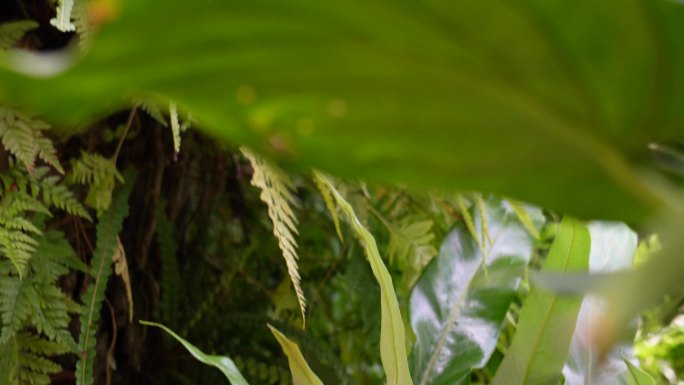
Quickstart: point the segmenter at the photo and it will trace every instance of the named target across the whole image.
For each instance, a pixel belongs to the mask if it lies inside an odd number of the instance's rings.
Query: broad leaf
[[[294,385],[323,385],[323,384],[316,374],[312,371],[301,352],[298,345],[289,339],[277,329],[270,325],[267,325],[281,346],[287,357],[289,363]]]
[[[605,314],[606,302],[590,295],[583,300],[576,325],[567,362],[563,370],[566,385],[626,385],[628,376],[628,369],[622,357],[632,357],[632,341],[616,346],[599,364],[598,359],[599,354],[591,337],[601,318]],[[613,222],[593,222],[588,225],[591,237],[591,248],[589,260],[589,271],[593,273],[608,273],[620,270],[627,270],[631,268],[637,245],[637,234],[623,223]]]
[[[193,345],[179,336],[174,332],[165,326],[157,323],[145,321],[140,321],[141,324],[160,328],[176,339],[179,342],[183,345],[194,358],[203,363],[218,368],[226,377],[232,385],[249,385],[237,368],[233,361],[229,358],[224,356],[208,355],[203,352]]]
[[[500,365],[493,380],[493,385],[553,384],[558,382],[568,351],[581,303],[581,298],[557,296],[536,286],[525,301],[519,318],[516,333],[504,359]],[[560,225],[555,239],[550,249],[542,270],[562,272],[587,271],[590,248],[590,235],[586,226],[579,221],[570,217],[564,217]]]
[[[472,369],[484,366],[495,349],[502,324],[520,281],[519,277],[532,254],[534,241],[525,224],[520,222],[512,205],[492,197],[485,204],[486,221],[482,220],[479,210],[473,210],[472,215],[475,234],[482,234],[482,223],[486,222],[491,241],[487,238],[476,240],[462,222],[447,236],[436,259],[428,266],[411,293],[410,306],[411,324],[417,339],[411,355],[412,375],[416,384],[451,385],[466,383]],[[538,230],[544,219],[539,209],[529,209],[530,224]]]
[[[323,174],[315,171],[314,176],[330,190],[342,212],[351,226],[367,254],[368,260],[374,275],[380,287],[381,299],[381,316],[380,349],[381,360],[386,374],[388,385],[413,385],[408,366],[405,338],[405,329],[402,319],[396,294],[393,286],[392,279],[379,253],[376,242],[372,234],[365,228],[356,215],[352,207],[336,189],[330,180]]]
[[[628,159],[637,159],[647,143],[669,138],[683,130],[678,114],[684,88],[684,40],[684,8],[676,2],[661,0],[591,1],[487,0],[399,2],[354,0],[318,3],[299,0],[188,1],[184,0],[112,0],[90,2],[101,22],[91,48],[60,74],[65,64],[61,57],[38,58],[9,54],[0,64],[0,100],[40,113],[72,133],[85,122],[122,107],[138,96],[177,101],[179,108],[191,112],[205,131],[300,167],[314,166],[335,174],[417,186],[435,186],[502,193],[564,212],[629,220],[641,219],[660,203],[638,177]],[[12,70],[46,76],[59,73],[51,78],[28,78]]]

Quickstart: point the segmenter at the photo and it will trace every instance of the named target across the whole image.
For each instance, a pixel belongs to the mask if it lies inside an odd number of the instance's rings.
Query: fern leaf
[[[32,174],[37,156],[53,167],[60,173],[65,173],[57,157],[56,151],[51,140],[43,136],[42,131],[49,129],[50,125],[40,120],[32,119],[28,116],[21,113],[6,106],[0,106],[0,136],[4,147],[25,165],[26,169]]]
[[[156,121],[164,127],[168,127],[168,123],[164,116],[161,109],[154,99],[150,98],[142,98],[138,99],[136,104],[140,106],[140,108]]]
[[[507,200],[511,207],[514,211],[518,219],[524,226],[527,230],[535,239],[539,239],[540,235],[538,230],[534,224],[527,210],[521,202],[508,198]]]
[[[181,131],[176,104],[174,103],[170,103],[169,110],[171,126],[173,138],[174,150],[174,157],[176,157],[180,150],[181,141],[180,132]]]
[[[49,375],[61,372],[62,368],[47,357],[67,353],[70,351],[65,346],[35,334],[27,332],[18,333],[9,343],[0,346],[0,384],[27,385],[47,385],[51,383]]]
[[[19,21],[14,21],[0,24],[0,50],[7,50],[15,47],[17,43],[21,40],[26,33],[34,29],[38,28],[39,24],[37,22],[30,20],[23,20]]]
[[[251,183],[261,190],[260,198],[267,204],[269,216],[273,224],[273,232],[278,241],[281,250],[285,259],[289,275],[294,286],[299,303],[303,321],[305,323],[305,314],[306,302],[297,265],[298,256],[296,250],[297,244],[294,236],[297,232],[297,221],[291,206],[295,203],[292,191],[294,186],[286,174],[276,166],[260,158],[244,147],[240,149],[251,164],[254,170]]]
[[[96,333],[107,282],[112,270],[111,266],[112,258],[116,252],[118,235],[122,228],[124,219],[128,212],[128,197],[132,188],[132,177],[128,177],[129,182],[116,191],[110,207],[102,215],[96,228],[97,246],[93,253],[91,273],[95,280],[88,288],[83,299],[84,307],[80,317],[81,325],[78,346],[78,350],[81,356],[76,365],[76,371],[77,385],[91,385],[93,381],[93,364],[95,356]]]
[[[72,32],[76,30],[76,26],[72,22],[72,12],[74,5],[74,0],[60,0],[56,10],[56,17],[50,20],[50,24],[57,28],[59,30],[63,32]]]
[[[315,172],[313,180],[315,185],[320,192],[322,197],[329,212],[331,216],[338,236],[341,242],[345,242],[341,231],[340,222],[338,214],[338,209],[336,204],[331,193],[327,187],[320,179]]]
[[[409,269],[413,271],[420,272],[425,265],[438,253],[432,243],[435,237],[431,230],[434,223],[430,220],[423,220],[421,221],[408,221],[401,225],[389,227],[390,234],[390,238],[387,249],[387,253],[390,260],[390,264],[396,263],[402,271]]]
[[[123,183],[124,179],[117,169],[114,160],[107,158],[95,153],[83,152],[80,158],[72,161],[72,170],[70,175],[70,179],[80,184],[89,185],[89,191],[86,198],[86,204],[96,209],[100,213],[106,210],[111,203],[112,197],[112,192],[116,186],[116,182]]]

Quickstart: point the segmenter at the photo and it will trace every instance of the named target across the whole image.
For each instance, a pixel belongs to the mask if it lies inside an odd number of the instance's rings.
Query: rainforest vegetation
[[[579,1],[561,0],[394,0],[319,2],[295,0],[5,0],[0,3],[0,385],[74,384],[517,385],[684,385],[684,189],[684,5],[674,0]]]

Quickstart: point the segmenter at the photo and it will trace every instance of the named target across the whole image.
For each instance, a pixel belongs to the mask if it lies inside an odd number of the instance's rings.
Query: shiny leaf
[[[627,379],[627,385],[656,385],[656,381],[647,373],[638,367],[633,364],[628,360],[625,359],[624,362],[629,369],[629,373]]]
[[[533,239],[524,223],[520,222],[512,205],[492,197],[485,204],[486,221],[491,242],[487,239],[475,240],[462,222],[447,236],[436,259],[428,266],[411,293],[410,306],[411,323],[417,339],[411,357],[413,378],[416,384],[451,385],[466,383],[473,368],[480,368],[487,362],[494,350],[505,317],[520,281],[519,274],[505,274],[511,271],[521,273],[533,252]],[[539,229],[544,219],[539,209],[529,209],[529,224]],[[474,234],[481,234],[483,221],[479,210],[472,210]],[[482,264],[486,260],[486,270]]]
[[[493,380],[493,385],[553,384],[558,382],[567,355],[581,303],[581,298],[557,296],[536,286],[525,301],[519,317],[516,333],[505,357],[499,367]],[[561,222],[555,239],[550,248],[543,270],[563,272],[584,271],[589,268],[590,235],[586,226],[576,219],[566,216]]]

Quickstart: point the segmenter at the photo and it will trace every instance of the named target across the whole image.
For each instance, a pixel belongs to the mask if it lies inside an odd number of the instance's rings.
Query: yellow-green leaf
[[[288,358],[289,363],[294,385],[323,385],[323,384],[316,374],[312,371],[302,354],[297,344],[289,339],[282,333],[271,325],[267,325],[279,343]]]
[[[141,324],[160,328],[169,334],[182,344],[194,358],[203,363],[218,368],[226,377],[232,385],[249,385],[242,375],[233,361],[229,358],[225,356],[208,355],[204,353],[199,349],[187,341],[165,326],[161,324],[140,320]]]
[[[341,195],[327,177],[320,173],[316,172],[317,176],[332,193],[345,216],[359,239],[365,250],[374,275],[380,286],[381,292],[381,323],[380,346],[381,359],[387,379],[387,385],[412,385],[412,380],[409,372],[405,340],[405,329],[400,313],[398,301],[393,286],[391,277],[379,253],[374,237],[358,219],[352,207]]]

